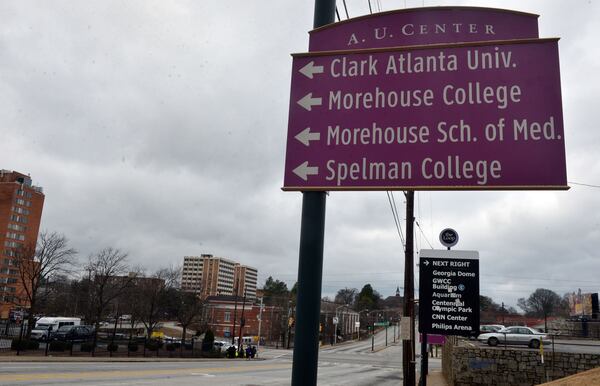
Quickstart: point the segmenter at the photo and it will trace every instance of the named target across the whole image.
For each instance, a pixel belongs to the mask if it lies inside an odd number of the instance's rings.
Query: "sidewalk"
[[[434,370],[430,370],[428,375],[427,378],[427,386],[448,386],[448,384],[442,373],[440,369],[436,369]],[[420,373],[418,372],[417,371],[416,376],[417,382],[420,378]]]

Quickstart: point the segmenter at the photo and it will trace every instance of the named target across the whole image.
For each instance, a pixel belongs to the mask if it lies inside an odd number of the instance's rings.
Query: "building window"
[[[18,214],[29,215],[29,210],[24,208],[18,207],[14,207],[13,205],[12,210]]]
[[[25,232],[27,229],[26,227],[21,225],[9,223],[8,225],[8,229],[9,229],[21,232]]]
[[[230,318],[231,318],[230,312],[225,312],[224,315],[224,321],[226,322],[230,322]]]

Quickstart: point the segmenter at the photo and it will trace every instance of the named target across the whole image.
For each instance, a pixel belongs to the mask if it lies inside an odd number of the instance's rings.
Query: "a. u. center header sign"
[[[284,190],[499,189],[567,189],[558,50],[558,39],[539,39],[537,35],[537,16],[495,9],[443,7],[386,13],[335,24],[311,32],[311,52],[293,55],[292,78]]]

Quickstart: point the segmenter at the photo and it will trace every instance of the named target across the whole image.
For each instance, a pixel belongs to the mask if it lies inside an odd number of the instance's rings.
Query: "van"
[[[46,341],[50,338],[52,332],[57,331],[60,327],[65,326],[77,326],[81,325],[81,319],[72,317],[43,317],[38,319],[34,328],[31,332],[31,339],[35,340],[39,340]]]
[[[242,344],[245,346],[249,345],[253,345],[257,344],[258,340],[258,337],[256,336],[243,336],[242,339]],[[236,347],[239,347],[238,340],[240,339],[237,337],[234,338],[234,343]]]

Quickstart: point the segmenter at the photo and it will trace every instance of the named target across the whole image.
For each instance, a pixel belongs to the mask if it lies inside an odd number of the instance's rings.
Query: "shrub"
[[[178,345],[174,343],[168,343],[166,346],[166,350],[171,352],[175,351],[175,349],[180,345]]]
[[[202,343],[202,351],[204,352],[209,351],[213,348],[214,342],[214,333],[209,328],[205,333]]]
[[[39,347],[39,342],[32,340],[20,340],[16,339],[11,342],[11,350],[15,350],[16,351],[17,349],[22,350],[37,350]]]
[[[135,342],[130,342],[128,345],[128,351],[133,352],[137,352],[138,350],[138,344]]]
[[[107,351],[112,352],[116,352],[118,349],[118,344],[112,342],[107,345]]]
[[[60,352],[67,350],[71,348],[71,343],[62,341],[51,341],[49,345],[49,351]]]
[[[81,344],[80,350],[83,352],[92,352],[92,351],[94,347],[94,343],[92,342],[85,342]]]
[[[149,339],[146,343],[146,349],[147,349],[151,351],[156,351],[161,348],[162,348],[163,344],[162,341],[155,339]]]

